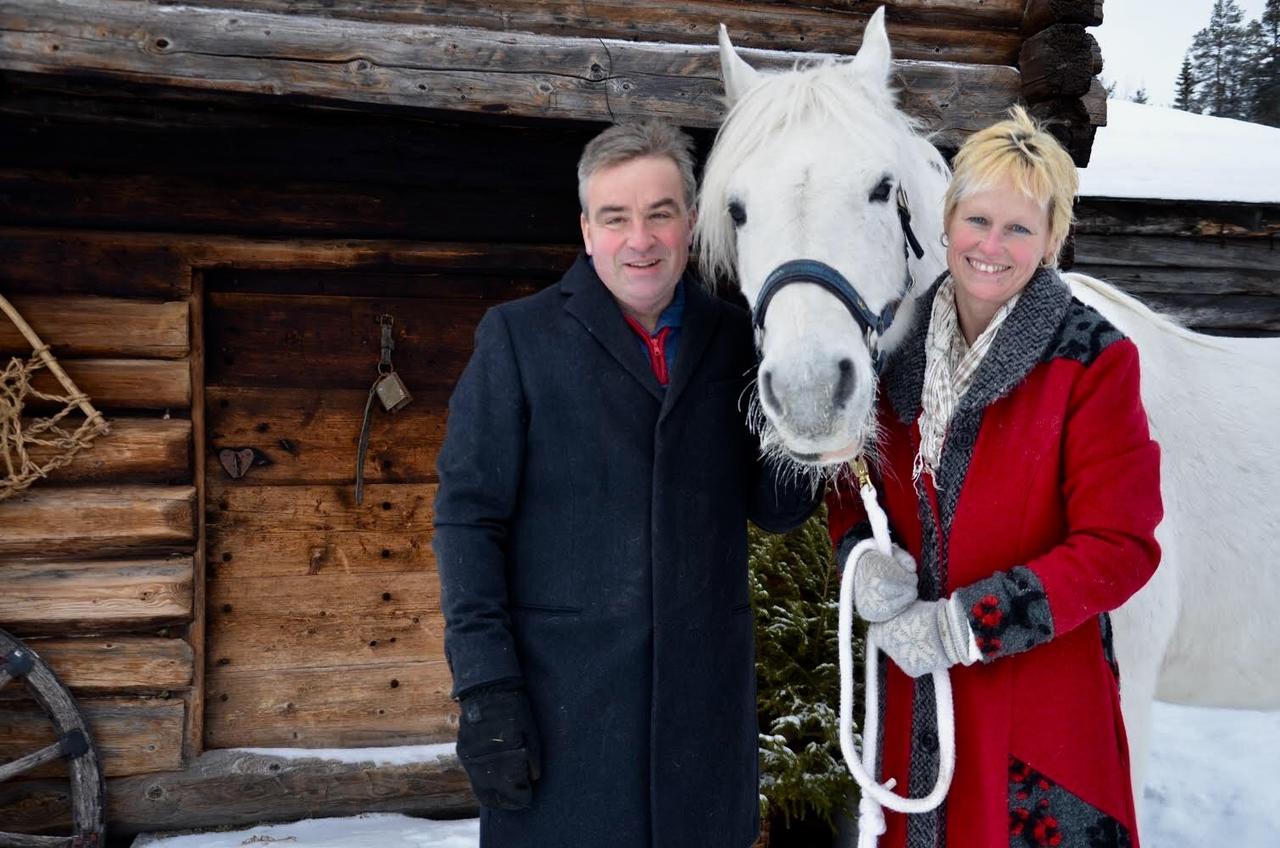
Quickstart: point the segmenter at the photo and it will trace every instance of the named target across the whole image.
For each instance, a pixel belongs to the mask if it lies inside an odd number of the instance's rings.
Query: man
[[[756,839],[758,805],[753,636],[746,569],[746,519],[770,530],[790,529],[811,513],[817,496],[779,487],[761,465],[740,406],[755,358],[747,312],[707,293],[685,273],[692,231],[695,184],[690,139],[679,131],[657,122],[611,127],[586,146],[578,170],[584,254],[553,287],[488,311],[477,329],[475,351],[451,399],[448,434],[440,458],[434,544],[441,578],[446,647],[461,708],[458,753],[481,802],[482,848],[654,848],[746,848]]]

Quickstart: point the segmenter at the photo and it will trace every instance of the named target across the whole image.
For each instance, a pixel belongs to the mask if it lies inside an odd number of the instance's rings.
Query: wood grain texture
[[[184,358],[189,351],[188,305],[181,301],[151,302],[116,298],[81,296],[16,296],[9,300],[57,357],[126,357],[172,359]],[[8,320],[0,322],[0,354],[27,354],[31,348]]]
[[[344,485],[350,487],[344,496],[354,505],[354,470],[357,445],[367,390],[311,389],[248,389],[208,388],[207,442],[213,473],[222,474],[216,454],[222,448],[253,448],[270,463],[252,467],[241,480],[242,485]],[[424,483],[436,481],[435,461],[444,437],[448,389],[429,390],[408,382],[415,399],[408,407],[392,415],[375,409],[365,467],[366,484],[389,482]],[[211,499],[210,508],[218,508],[218,502]],[[462,362],[456,363],[455,373],[461,370]]]
[[[182,766],[182,728],[185,705],[181,699],[117,698],[79,698],[78,704],[88,724],[101,760],[102,771],[107,777],[174,771]],[[0,703],[0,762],[35,750],[54,741],[53,729],[43,711],[31,703],[15,701]],[[66,764],[56,762],[28,774],[33,778],[65,774]]]
[[[65,370],[80,390],[86,394],[98,409],[110,412],[121,410],[186,410],[191,404],[191,381],[189,364],[182,360],[114,359],[61,360]],[[47,393],[57,393],[62,391],[55,378],[42,369],[33,382],[35,389]],[[32,400],[31,406],[38,409],[48,406]]]
[[[190,646],[181,639],[127,635],[113,637],[99,637],[28,639],[27,644],[45,660],[68,688],[76,695],[97,695],[109,693],[157,693],[168,690],[178,690],[190,686],[192,680],[193,654]]]
[[[443,659],[350,667],[256,671],[228,671],[208,676],[205,746],[210,747],[356,747],[425,744],[454,741],[457,731],[456,705],[450,700],[451,676]]]
[[[210,482],[208,519],[208,572],[214,580],[231,581],[246,577],[301,576],[320,574],[374,575],[378,573],[434,571],[434,557],[431,549],[434,484],[374,484],[367,486],[364,505],[355,506],[349,486],[251,486]]]
[[[185,295],[190,290],[190,274],[180,250],[157,240],[147,243],[133,237],[116,238],[82,231],[36,232],[0,228],[0,292],[35,294],[70,293],[133,296],[170,299]]]
[[[1254,270],[1280,272],[1280,253],[1264,240],[1222,239],[1201,239],[1155,236],[1104,236],[1081,234],[1076,237],[1076,265],[1135,265],[1159,267]]]
[[[157,7],[114,0],[69,0],[54,7],[32,1],[11,3],[0,17],[0,68],[33,73],[90,73],[106,77],[220,91],[296,96],[355,105],[383,105],[597,121],[645,116],[662,117],[687,126],[716,126],[721,116],[718,60],[713,45],[640,44],[618,40],[488,32],[460,27],[422,27],[242,11]],[[898,75],[908,94],[903,101],[949,146],[959,142],[963,126],[986,126],[1018,96],[1018,72],[1003,66],[898,63]],[[784,68],[794,62],[794,54],[745,51],[748,62]],[[921,79],[939,74],[951,80],[952,93],[939,100],[936,85]],[[932,108],[918,109],[921,99],[930,100]]]
[[[190,557],[174,557],[160,560],[60,562],[0,561],[0,575],[5,581],[6,591],[0,594],[0,626],[18,635],[57,635],[86,632],[115,632],[161,626],[188,621],[192,613],[192,562]]]
[[[453,754],[428,761],[397,766],[269,756],[240,751],[218,750],[208,751],[183,771],[112,779],[107,781],[107,808],[113,834],[209,827],[249,825],[264,822],[351,815],[367,812],[399,812],[423,816],[460,817],[477,815],[478,809],[466,776]],[[66,781],[33,781],[0,784],[0,819],[15,829],[46,832],[60,828],[65,832],[69,819],[62,809],[66,794]]]
[[[68,465],[51,473],[48,479],[51,484],[72,482],[97,484],[114,483],[189,482],[191,478],[191,451],[192,421],[182,419],[110,418],[111,431],[95,439],[89,449],[79,452]],[[51,449],[40,448],[31,450],[31,457],[39,463],[52,456]]]
[[[89,556],[191,549],[195,534],[195,489],[189,486],[123,486],[107,488],[59,488],[46,485],[32,488],[0,505],[0,557],[46,557]]]

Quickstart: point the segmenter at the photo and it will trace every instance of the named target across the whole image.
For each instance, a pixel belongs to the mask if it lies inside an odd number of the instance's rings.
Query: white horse
[[[898,108],[892,90],[890,49],[881,9],[871,19],[857,58],[778,73],[757,72],[735,53],[722,27],[720,42],[722,73],[730,109],[706,163],[696,236],[702,267],[712,277],[734,277],[754,308],[771,273],[786,262],[814,259],[840,272],[862,296],[871,322],[895,299],[905,294],[896,318],[881,338],[855,322],[849,309],[824,287],[802,283],[777,289],[766,314],[753,416],[767,452],[790,459],[816,479],[828,471],[826,461],[874,448],[875,376],[869,342],[885,351],[900,342],[917,307],[915,300],[945,268],[941,215],[949,171],[942,157]],[[1124,713],[1131,744],[1136,795],[1140,798],[1153,697],[1177,703],[1261,709],[1280,709],[1280,676],[1274,647],[1280,614],[1280,339],[1226,339],[1197,335],[1170,322],[1106,283],[1082,275],[1067,274],[1074,296],[1098,310],[1138,345],[1142,363],[1142,393],[1154,438],[1161,444],[1165,518],[1158,532],[1164,559],[1150,583],[1113,616]],[[903,190],[923,254],[909,249],[894,199]]]

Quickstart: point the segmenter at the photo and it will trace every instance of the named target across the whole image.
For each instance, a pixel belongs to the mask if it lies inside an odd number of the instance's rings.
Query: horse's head
[[[735,277],[754,310],[761,361],[752,417],[766,450],[813,468],[844,460],[867,448],[873,431],[877,359],[902,338],[914,306],[906,291],[913,276],[923,289],[945,265],[941,244],[941,198],[948,178],[945,163],[898,109],[889,82],[892,65],[881,9],[870,19],[859,54],[850,62],[823,62],[781,73],[757,72],[737,55],[722,27],[720,39],[722,72],[730,108],[707,162],[701,191],[697,238],[702,269],[711,277]],[[908,234],[920,233],[920,255]]]

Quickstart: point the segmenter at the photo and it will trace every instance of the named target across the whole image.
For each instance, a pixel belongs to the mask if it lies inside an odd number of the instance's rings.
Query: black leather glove
[[[461,714],[456,751],[481,804],[492,809],[507,810],[526,810],[532,802],[532,784],[540,775],[540,745],[527,694],[519,682],[506,682],[479,686],[465,692],[460,699]]]

